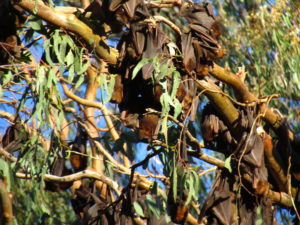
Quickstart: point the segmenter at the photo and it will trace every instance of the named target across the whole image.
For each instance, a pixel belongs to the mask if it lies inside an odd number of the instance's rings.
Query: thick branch
[[[113,129],[115,130],[113,123],[110,117],[111,116],[113,116],[102,103],[84,99],[76,95],[68,89],[67,84],[62,81],[61,83],[65,94],[66,94],[66,96],[83,105],[86,106],[97,108],[101,110],[103,114],[105,120],[107,124],[107,126],[109,130]]]
[[[209,99],[213,104],[215,108],[222,116],[226,124],[230,127],[234,129],[236,127],[239,116],[239,112],[238,111],[229,99],[225,96],[220,88],[210,80],[207,81],[203,79],[204,80],[196,80],[197,83],[199,88],[203,93],[203,94],[209,98]]]
[[[269,190],[267,194],[268,197],[275,203],[282,205],[286,207],[292,207],[293,205],[291,197],[286,193],[282,192],[276,192]]]
[[[9,113],[2,110],[0,110],[0,117],[3,118],[8,119],[6,120],[13,121],[15,117],[15,116]]]
[[[209,155],[202,152],[190,151],[188,151],[188,155],[195,157],[204,161],[208,163],[219,167],[220,168],[224,168],[225,166],[225,165],[224,161],[223,161],[219,159]]]
[[[100,73],[101,72],[97,70],[90,66],[87,71],[87,76],[88,80],[87,85],[85,96],[85,99],[91,101],[95,101],[96,96],[99,85],[97,81],[97,77],[98,77]],[[84,109],[83,110],[87,119],[85,123],[91,133],[92,137],[99,138],[99,133],[97,129],[95,127],[94,115],[95,109],[94,107],[84,107]],[[94,146],[95,145],[91,143],[91,147],[93,156],[92,162],[92,166],[97,172],[102,174],[103,172],[103,155],[99,154],[99,153]]]
[[[0,180],[0,206],[1,212],[0,219],[1,225],[13,225],[13,217],[14,219],[13,213],[11,200],[7,191],[6,186],[2,177]]]
[[[17,158],[12,155],[8,152],[4,150],[2,146],[0,144],[0,154],[1,158],[2,158],[7,161],[13,162],[17,162]]]
[[[74,14],[66,14],[58,12],[51,8],[47,6],[41,1],[36,2],[28,0],[22,0],[15,3],[32,14],[36,11],[36,15],[42,19],[52,24],[67,30],[76,34],[83,38],[88,45],[93,49],[94,49],[98,56],[108,62],[114,64],[117,62],[118,54],[117,50],[113,49],[106,45],[104,41],[105,38],[95,34],[93,30],[84,23],[77,18]]]
[[[256,102],[260,102],[258,98],[256,97],[250,92],[245,84],[241,78],[237,75],[232,73],[228,70],[221,67],[216,64],[214,64],[213,68],[210,72],[210,74],[219,80],[231,86],[233,89],[235,93],[237,99],[242,102],[247,103]],[[262,112],[265,112],[263,118],[267,123],[271,126],[278,136],[281,136],[282,132],[286,132],[282,129],[286,129],[284,124],[284,120],[279,115],[275,113],[265,104],[264,103],[262,109],[261,107]],[[294,134],[293,132],[289,130],[289,137],[293,142],[294,138]]]
[[[95,138],[85,124],[81,124],[85,129],[90,138],[92,138],[93,139],[95,144],[97,148],[112,164],[114,166],[120,170],[128,173],[129,171],[130,173],[130,169],[127,168],[115,160],[110,153],[106,151],[106,150],[101,143],[97,140]]]

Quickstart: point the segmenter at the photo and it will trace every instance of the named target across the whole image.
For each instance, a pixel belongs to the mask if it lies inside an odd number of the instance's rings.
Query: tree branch
[[[8,152],[3,149],[2,145],[0,145],[0,156],[4,156],[2,158],[7,161],[7,160],[11,162],[17,162],[17,158],[12,155]]]
[[[14,219],[12,207],[12,203],[6,188],[6,186],[4,182],[4,178],[0,178],[0,207],[1,211],[0,218],[1,225],[13,225],[13,219]]]
[[[217,79],[231,86],[233,89],[238,100],[245,103],[258,102],[259,104],[260,100],[251,93],[248,89],[248,88],[243,81],[243,79],[237,75],[232,73],[227,69],[225,69],[221,67],[216,64],[214,64],[212,69],[210,72],[211,75]],[[261,112],[265,112],[263,118],[272,128],[276,133],[280,137],[283,131],[284,133],[286,128],[285,126],[285,122],[281,117],[281,116],[275,113],[265,104],[263,104],[261,108]],[[289,137],[292,141],[296,138],[295,137],[294,133],[290,130],[288,131],[289,135]]]
[[[13,121],[15,117],[13,117],[15,116],[11,114],[2,110],[0,110],[0,117],[7,119],[9,121]]]
[[[182,32],[181,31],[174,23],[162,16],[154,16],[152,17],[156,20],[155,21],[159,22],[163,22],[164,23],[174,30],[176,32],[177,32],[178,35],[182,35]],[[146,21],[150,21],[152,19],[146,19],[148,20],[144,20]]]
[[[117,63],[118,51],[106,45],[105,41],[104,43],[105,38],[95,34],[93,30],[84,23],[77,18],[74,14],[66,14],[58,12],[51,8],[47,6],[41,1],[20,0],[15,3],[17,5],[28,11],[33,14],[35,14],[42,19],[52,24],[67,30],[76,34],[83,38],[88,45],[94,50],[99,57],[112,64]]]
[[[127,168],[118,162],[112,157],[110,153],[106,151],[106,150],[103,146],[99,141],[100,140],[95,139],[90,131],[86,125],[82,123],[80,123],[85,129],[88,135],[93,139],[95,144],[97,148],[101,153],[102,154],[111,162],[113,166],[120,170],[128,173],[130,170],[131,169]]]
[[[72,99],[80,104],[91,107],[97,108],[101,110],[105,120],[107,124],[108,130],[115,129],[112,121],[110,117],[111,116],[113,116],[102,103],[84,99],[76,95],[68,89],[67,84],[62,80],[61,79],[61,84],[66,95],[68,97]]]
[[[119,195],[120,195],[120,191],[118,189],[119,187],[117,183],[109,178],[94,171],[88,169],[86,170],[69,175],[60,177],[61,176],[57,176],[49,174],[45,174],[43,177],[44,181],[53,182],[57,182],[61,183],[66,182],[71,182],[83,179],[84,178],[91,178],[102,181],[104,183],[108,185]],[[16,175],[19,178],[25,179],[29,179],[31,178],[30,175],[18,172]]]
[[[197,83],[199,88],[203,93],[206,97],[207,96],[212,103],[216,110],[221,114],[223,119],[228,127],[232,128],[233,133],[239,135],[241,134],[237,133],[236,132],[235,128],[236,128],[238,124],[239,113],[238,111],[229,99],[225,96],[220,88],[210,80],[206,80],[202,79],[203,80],[196,80],[196,84]]]

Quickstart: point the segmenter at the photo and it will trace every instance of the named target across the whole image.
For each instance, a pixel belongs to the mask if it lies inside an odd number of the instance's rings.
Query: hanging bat
[[[50,174],[58,176],[64,176],[72,174],[72,171],[66,167],[65,160],[66,159],[62,156],[64,153],[64,147],[60,142],[56,136],[52,135],[50,147],[50,151],[57,151],[56,154],[55,158],[53,162],[50,167]],[[45,190],[46,190],[54,192],[64,191],[71,187],[73,183],[74,182],[57,182],[45,181]]]
[[[115,79],[115,80],[114,90],[112,96],[110,100],[110,102],[120,104],[122,102],[123,98],[123,86],[122,79],[121,75],[117,75]]]
[[[151,58],[155,56],[162,56],[163,52],[167,53],[167,49],[163,47],[165,45],[170,42],[170,41],[167,35],[160,29],[158,25],[154,26],[152,25],[148,25],[146,38],[146,42],[145,49],[142,56],[143,59],[150,58]],[[145,65],[144,65],[142,69],[142,75],[144,80],[149,80],[152,76],[153,71],[154,67],[153,68],[153,63],[149,63]],[[161,59],[160,63],[162,64],[166,63],[166,59]]]
[[[189,210],[189,206],[185,204],[187,199],[188,194],[188,190],[184,189],[185,190],[181,190],[180,184],[181,185],[183,184],[179,183],[178,182],[177,187],[173,186],[173,180],[174,178],[172,176],[171,180],[170,189],[168,193],[168,197],[167,201],[169,214],[171,218],[172,222],[176,223],[177,224],[185,224]],[[178,170],[177,171],[177,182],[180,180],[184,173],[185,168],[184,168],[182,164],[179,164],[177,168],[173,168]],[[178,188],[177,189],[177,195],[175,200],[174,198],[174,188]],[[179,192],[183,191],[182,192],[182,193]]]
[[[60,156],[57,156],[51,166],[50,174],[58,176],[62,176],[71,175],[72,173],[72,171],[66,167],[64,158]],[[54,192],[64,191],[71,187],[73,183],[74,182],[57,182],[45,181],[45,190],[51,191]]]
[[[70,161],[73,168],[75,172],[78,172],[87,169],[88,159],[86,155],[86,148],[88,137],[87,133],[83,130],[82,126],[78,123],[77,134],[75,139],[71,146],[71,150],[72,152],[70,157]],[[81,153],[79,154],[73,153],[75,152]],[[80,155],[83,154],[85,155]]]
[[[28,135],[24,128],[18,115],[14,121],[14,124],[8,127],[1,141],[4,149],[9,152],[13,152],[19,150],[24,144],[28,139]]]
[[[149,142],[157,138],[157,136],[159,129],[158,124],[159,118],[157,115],[153,114],[148,114],[141,116],[141,118],[139,120],[139,139],[144,141]]]
[[[185,70],[189,73],[190,73],[195,70],[196,66],[196,58],[192,44],[192,33],[190,32],[186,33],[183,33],[181,37],[181,48],[183,56],[183,63]]]

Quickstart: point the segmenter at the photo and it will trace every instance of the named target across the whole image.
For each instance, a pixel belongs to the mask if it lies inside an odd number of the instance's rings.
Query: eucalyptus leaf
[[[231,161],[231,157],[230,155],[227,159],[226,157],[224,164],[225,162],[225,169],[226,167],[231,174],[232,172]]]
[[[33,30],[40,31],[43,26],[42,22],[43,21],[37,18],[32,19],[34,20],[29,21],[29,24]]]
[[[131,79],[134,79],[138,73],[142,68],[143,66],[151,62],[153,62],[153,61],[155,57],[153,58],[145,58],[140,61],[135,67],[133,70],[132,74]]]
[[[134,208],[136,213],[140,216],[143,217],[145,216],[142,208],[139,203],[135,202],[134,201],[133,206]]]
[[[185,205],[187,205],[191,202],[192,198],[195,193],[194,184],[194,178],[191,176],[188,177],[188,182],[189,186],[187,199],[186,200]]]
[[[78,81],[77,80],[76,84],[74,88],[76,89],[82,84],[84,80],[84,76],[82,75],[80,75]]]

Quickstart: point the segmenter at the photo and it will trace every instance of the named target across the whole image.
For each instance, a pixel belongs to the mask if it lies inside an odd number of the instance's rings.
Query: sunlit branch
[[[18,103],[18,101],[17,100],[9,101],[5,99],[0,99],[0,103],[3,104],[14,105]]]
[[[102,71],[99,71],[94,68],[91,65],[87,70],[87,87],[85,91],[85,99],[91,101],[95,101],[96,97],[97,91],[99,87],[97,80]],[[95,109],[94,107],[88,107],[86,106],[82,108],[87,120],[84,122],[92,136],[95,138],[99,138],[99,133],[98,131],[95,127],[94,115]],[[93,156],[97,158],[99,158],[99,160],[92,159],[92,166],[97,172],[102,173],[103,173],[104,168],[103,167],[103,155],[98,152],[94,146],[95,145],[91,143],[91,147]],[[100,70],[103,69],[101,65]]]
[[[225,164],[222,160],[219,160],[219,159],[208,155],[202,152],[203,151],[188,151],[187,153],[191,156],[198,158],[210,164],[217,166],[221,168],[224,168]],[[165,143],[161,141],[156,140],[152,142],[154,143],[152,144],[156,145],[161,146],[165,148],[169,148],[168,147]]]
[[[204,175],[213,171],[217,170],[217,167],[214,167],[210,168],[206,170],[205,170],[198,174],[200,177]]]
[[[196,80],[196,82],[200,90],[204,92],[202,93],[209,98],[208,99],[212,102],[215,109],[220,113],[226,124],[227,125],[231,128],[233,128],[232,132],[235,132],[235,127],[237,126],[237,122],[239,117],[239,113],[238,111],[233,104],[227,97],[222,94],[222,90],[215,84],[211,81],[209,80],[207,81],[204,79],[200,80]]]
[[[218,167],[223,168],[224,166],[225,165],[223,161],[208,155],[202,152],[201,148],[205,146],[201,144],[188,130],[184,130],[184,131],[191,142],[195,143],[197,146],[197,152],[192,151],[187,153],[193,156],[203,160],[204,161],[211,164],[218,166]],[[182,128],[184,128],[185,127],[183,123],[180,122],[172,116],[170,115],[168,115],[168,119],[172,121],[178,125]],[[157,144],[158,144],[167,148],[167,145],[160,141],[157,140],[152,143]],[[160,115],[161,115],[161,112],[156,111],[152,109],[148,109],[146,110],[150,113],[154,113]]]
[[[102,154],[106,157],[111,164],[118,169],[126,172],[130,172],[130,169],[129,169],[121,164],[121,163],[116,161],[109,152],[106,151],[106,150],[101,143],[97,140],[95,139],[98,139],[94,137],[86,125],[82,123],[80,123],[85,129],[90,138],[92,138],[97,148],[101,153]]]
[[[269,190],[267,194],[267,195],[273,202],[281,205],[287,207],[291,207],[293,206],[291,198],[287,193],[281,192],[275,192],[271,190]]]
[[[88,7],[90,5],[90,1],[88,0],[81,0],[81,4],[84,9]]]
[[[17,162],[17,158],[15,157],[11,154],[3,149],[3,148],[0,144],[0,154],[1,158],[7,161],[13,162]]]
[[[117,183],[109,178],[94,171],[88,169],[86,170],[69,175],[60,177],[61,176],[57,176],[49,174],[45,174],[43,177],[44,181],[55,182],[71,182],[85,178],[91,178],[99,180],[108,185],[119,195],[120,195],[120,191],[118,189],[119,187]],[[30,175],[23,173],[16,173],[16,176],[19,178],[26,179],[30,179],[31,178]]]
[[[6,188],[7,188],[4,182],[4,178],[0,178],[0,208],[2,211],[0,216],[1,224],[2,225],[13,225],[13,221],[14,217],[13,215],[12,204],[10,196]]]
[[[67,84],[63,81],[61,81],[62,86],[65,94],[66,94],[66,96],[72,99],[80,104],[91,107],[97,108],[101,110],[105,120],[107,124],[108,129],[114,129],[114,126],[111,120],[110,116],[114,116],[115,115],[111,114],[103,104],[99,102],[92,101],[85,99],[82,98],[76,95],[68,89]]]
[[[174,23],[162,16],[153,16],[154,20],[157,22],[162,22],[169,26],[172,29],[176,32],[177,32],[178,35],[181,35],[182,33],[181,31]],[[152,19],[146,19],[145,22],[152,22]]]
[[[246,85],[243,81],[238,75],[231,73],[229,69],[225,69],[221,67],[216,64],[215,63],[210,73],[213,76],[217,79],[227,84],[232,87],[238,100],[244,103],[248,103],[255,102],[260,103],[260,100],[251,93]],[[261,111],[265,111],[265,116],[264,114],[263,118],[274,130],[280,137],[280,132],[284,132],[283,129],[285,121],[279,115],[274,112],[265,104],[263,104],[261,108]],[[294,133],[290,130],[289,131],[289,138],[293,141],[295,137]]]
[[[16,4],[33,14],[35,14],[42,19],[52,24],[67,30],[76,34],[83,38],[88,45],[89,45],[91,49],[94,49],[98,56],[108,62],[114,64],[117,62],[118,55],[118,51],[106,45],[104,41],[103,37],[95,34],[93,30],[84,23],[77,18],[74,14],[66,14],[58,12],[51,8],[47,6],[41,1],[36,1],[38,2],[27,0],[16,1]]]
[[[170,8],[176,6],[181,6],[182,2],[181,0],[162,0],[160,1],[153,1],[145,2],[145,3],[148,7],[163,8]]]
[[[119,139],[120,137],[118,133],[115,128],[110,116],[114,116],[114,115],[110,113],[107,109],[102,103],[89,100],[81,98],[69,90],[65,82],[62,79],[61,83],[66,96],[72,99],[80,104],[91,107],[97,108],[101,110],[107,125],[107,127],[110,132],[112,136],[112,137],[115,141]],[[126,162],[127,162],[125,165],[127,168],[129,165],[129,163],[127,159]],[[126,146],[125,149],[126,151]]]
[[[264,151],[266,163],[268,169],[270,173],[274,179],[278,186],[280,191],[284,191],[287,192],[288,181],[285,173],[280,165],[277,161],[273,154],[273,152],[274,148],[264,148]],[[266,133],[261,126],[257,129],[257,133],[263,138],[264,142],[267,141],[273,142],[271,136]]]
[[[11,114],[2,110],[0,110],[0,117],[4,118],[11,122],[13,121],[15,117],[13,117],[15,116]]]
[[[193,217],[190,213],[188,213],[187,220],[188,223],[192,225],[199,225],[198,220]]]

